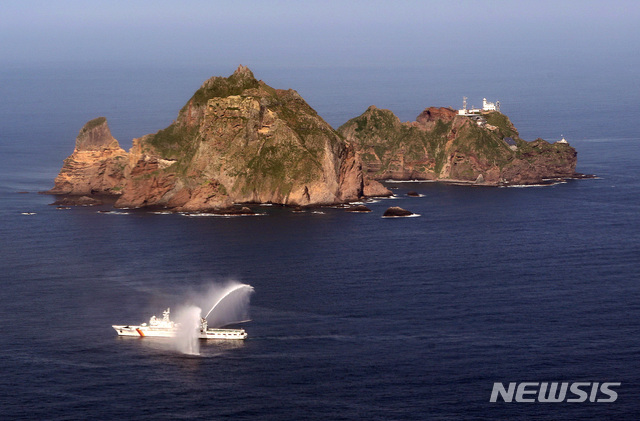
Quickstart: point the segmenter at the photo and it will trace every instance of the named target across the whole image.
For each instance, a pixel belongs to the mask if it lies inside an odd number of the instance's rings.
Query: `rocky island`
[[[363,114],[347,122],[336,131],[315,112],[296,91],[275,89],[256,79],[248,67],[240,66],[230,77],[212,77],[201,86],[179,112],[175,121],[165,129],[133,140],[133,146],[127,153],[112,136],[105,117],[100,117],[86,123],[77,137],[74,152],[65,161],[52,189],[46,193],[72,198],[112,196],[116,207],[161,207],[179,211],[222,211],[236,204],[269,203],[298,207],[342,204],[366,197],[392,195],[379,181],[387,179],[403,180],[414,179],[472,182],[480,184],[535,183],[547,178],[570,177],[575,175],[576,151],[567,144],[550,144],[541,139],[531,142],[522,140],[506,116],[498,112],[486,113],[483,126],[449,108],[428,108],[419,115],[415,122],[403,123],[390,111],[371,107]]]
[[[67,158],[50,194],[77,195],[117,195],[116,207],[162,206],[180,211],[205,211],[226,208],[236,203],[270,203],[296,206],[329,205],[354,201],[361,197],[391,194],[381,184],[364,176],[356,151],[293,90],[277,90],[256,79],[248,68],[241,66],[228,78],[216,77],[207,80],[180,111],[174,123],[159,132],[134,139],[130,152],[123,151],[113,138],[103,117],[88,122],[80,131],[73,154]]]
[[[361,154],[364,170],[369,177],[380,180],[432,180],[489,185],[520,184],[535,184],[547,179],[576,177],[577,151],[566,142],[549,143],[541,139],[530,142],[522,140],[507,116],[497,111],[483,112],[479,117],[462,115],[451,108],[427,108],[412,122],[402,122],[390,111],[371,106],[360,116],[350,120],[337,130]]]

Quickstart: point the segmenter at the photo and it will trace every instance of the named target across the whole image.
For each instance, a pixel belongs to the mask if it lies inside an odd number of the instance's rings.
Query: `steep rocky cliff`
[[[104,129],[91,135],[97,140],[77,140],[97,154],[83,158],[87,168],[79,169],[78,147],[65,164],[51,193],[85,194],[89,192],[121,194],[116,203],[118,207],[164,206],[181,210],[203,210],[227,207],[233,203],[274,203],[290,205],[326,205],[356,200],[365,193],[374,194],[387,192],[378,182],[364,179],[360,160],[355,152],[295,91],[274,89],[256,79],[248,68],[241,66],[229,78],[214,77],[206,81],[181,110],[173,124],[159,132],[135,139],[128,154],[118,148],[117,154],[109,148],[118,147],[114,139],[108,144]],[[88,174],[108,172],[101,184]],[[101,120],[101,127],[106,128],[106,121]],[[113,161],[124,165],[114,167]]]
[[[74,152],[65,160],[62,168],[55,180],[54,188],[48,193],[75,195],[80,196],[94,193],[119,194],[122,190],[125,183],[125,170],[128,164],[128,154],[119,145],[117,140],[113,138],[107,124],[106,118],[100,117],[86,123],[77,137]]]
[[[570,177],[575,174],[577,152],[566,143],[551,144],[541,139],[531,142],[522,140],[508,118],[499,112],[489,112],[473,117],[458,115],[456,111],[448,108],[427,108],[412,122],[403,123],[390,111],[371,106],[361,115],[346,123],[337,130],[361,153],[364,169],[371,178],[404,180],[415,179],[460,181],[494,185],[511,183],[526,184],[537,183],[547,178]]]

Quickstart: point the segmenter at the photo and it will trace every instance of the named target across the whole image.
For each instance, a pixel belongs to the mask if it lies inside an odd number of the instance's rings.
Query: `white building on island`
[[[495,102],[497,103],[489,102],[488,102],[486,98],[483,98],[483,111],[498,111],[499,109],[499,101]]]
[[[462,109],[458,110],[458,115],[470,115],[479,114],[482,112],[496,111],[500,112],[500,105],[499,101],[494,102],[490,102],[485,98],[483,98],[483,105],[482,109],[477,109],[472,106],[471,109],[467,109],[467,97],[463,97],[463,105]]]

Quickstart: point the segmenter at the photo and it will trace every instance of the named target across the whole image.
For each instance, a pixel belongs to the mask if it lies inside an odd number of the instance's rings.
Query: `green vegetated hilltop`
[[[364,114],[349,121],[336,131],[319,116],[295,91],[275,89],[256,79],[248,68],[240,66],[230,77],[212,77],[205,82],[179,112],[175,121],[167,128],[134,140],[130,151],[124,152],[111,135],[105,118],[101,117],[88,122],[80,131],[74,152],[65,162],[50,193],[77,196],[103,194],[118,196],[116,207],[160,206],[176,210],[197,211],[221,209],[242,203],[269,203],[299,206],[345,203],[362,197],[390,195],[389,191],[376,181],[386,179],[456,180],[487,184],[539,182],[542,178],[573,176],[577,153],[567,144],[549,144],[542,140],[527,142],[520,138],[506,116],[496,112],[484,114],[481,123],[447,108],[428,108],[412,123],[402,123],[391,111],[370,107]]]

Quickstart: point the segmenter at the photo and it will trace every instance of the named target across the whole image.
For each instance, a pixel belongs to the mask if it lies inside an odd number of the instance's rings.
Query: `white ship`
[[[163,319],[158,319],[155,315],[150,318],[149,323],[143,323],[140,325],[112,325],[120,337],[121,336],[148,337],[176,337],[180,329],[180,324],[170,320],[170,310],[169,308],[163,312]],[[197,337],[201,339],[245,340],[248,336],[244,329],[208,328],[207,322],[206,318],[201,318],[197,333]]]

